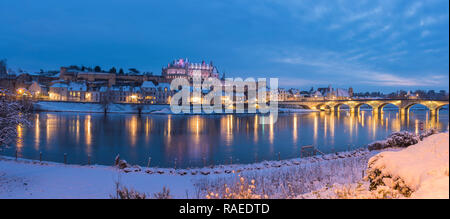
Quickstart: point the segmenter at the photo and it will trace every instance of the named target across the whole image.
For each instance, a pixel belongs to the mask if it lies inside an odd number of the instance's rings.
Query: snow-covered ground
[[[284,113],[302,113],[315,112],[319,112],[319,110],[306,109],[302,109],[288,108],[279,108],[279,112]]]
[[[0,198],[108,198],[115,193],[115,182],[120,181],[122,185],[149,194],[160,192],[164,186],[170,189],[173,198],[204,198],[205,194],[199,190],[204,182],[213,182],[228,179],[234,180],[238,174],[244,174],[250,176],[277,174],[295,169],[317,170],[317,167],[336,167],[336,160],[347,160],[353,163],[354,159],[365,159],[360,164],[365,164],[371,155],[377,153],[366,150],[358,150],[350,152],[280,161],[265,161],[260,163],[243,165],[224,165],[194,169],[182,169],[178,170],[163,168],[148,168],[133,166],[120,171],[118,168],[98,165],[94,166],[67,165],[50,162],[42,162],[20,159],[16,162],[14,158],[6,157],[0,157]],[[353,167],[347,164],[347,168],[355,169],[359,173],[366,167],[360,165]],[[341,172],[346,175],[343,179],[348,178],[348,174]],[[360,174],[356,174],[358,178],[362,178]],[[315,188],[321,185],[317,184]]]
[[[425,199],[449,199],[449,132],[432,135],[417,143],[404,149],[389,149],[389,151],[384,151],[370,158],[365,179],[355,183],[350,183],[346,184],[338,183],[326,186],[320,189],[304,194],[298,196],[297,198],[323,198],[327,199],[342,198],[349,198],[353,199],[358,198],[402,198]]]
[[[433,135],[418,143],[398,152],[383,152],[373,157],[369,160],[368,177],[374,181],[380,180],[380,183],[391,188],[396,187],[403,188],[402,192],[407,191],[412,193],[411,198],[434,198],[449,199],[449,137],[448,132]]]
[[[62,112],[72,112],[95,113],[103,113],[104,109],[102,105],[97,103],[88,103],[66,102],[41,101],[34,104],[35,109],[39,111]],[[128,104],[110,104],[108,107],[108,113],[138,113],[138,105]],[[147,114],[148,113],[158,113],[167,114],[167,112],[170,112],[170,105],[141,105],[142,109],[141,113]]]
[[[405,184],[413,191],[411,198],[427,198],[431,197],[448,198],[449,177],[448,172],[449,149],[448,133],[441,133],[426,138],[417,144],[405,149],[395,148],[390,148],[383,151],[371,151],[364,149],[347,152],[280,161],[265,161],[260,163],[243,165],[224,165],[194,169],[179,169],[147,168],[135,166],[120,170],[116,167],[68,165],[49,162],[41,162],[5,157],[0,157],[0,198],[108,198],[115,193],[115,184],[118,180],[122,185],[150,195],[162,191],[163,186],[170,189],[170,193],[173,198],[205,198],[209,191],[221,192],[224,184],[231,185],[244,176],[248,181],[255,180],[256,184],[255,192],[262,192],[270,198],[405,198],[402,194],[394,189],[388,182],[371,191],[369,182],[363,180],[364,170],[369,172],[374,168],[382,170],[384,176],[390,175],[393,180],[397,177],[403,178]],[[368,162],[371,157],[370,168],[367,170]]]
[[[99,166],[90,166],[67,165],[52,163],[47,163],[42,165],[28,161],[16,161],[0,159],[0,199],[5,198],[65,198],[108,198],[115,193],[115,182],[119,181],[123,185],[141,191],[151,193],[160,192],[164,186],[168,187],[175,198],[186,198],[186,191],[192,191],[192,187],[190,182],[193,176],[189,175],[185,176],[165,174],[154,174],[150,175],[143,172],[133,173],[125,173],[113,167]]]
[[[39,101],[34,104],[34,108],[39,111],[60,112],[71,112],[94,113],[104,113],[104,108],[101,104],[95,103],[68,102],[47,101]],[[146,114],[172,114],[170,107],[170,105],[140,105],[140,106],[132,104],[110,104],[108,107],[108,113],[138,113],[139,109],[137,108],[142,106],[141,113]],[[284,108],[280,108],[279,111],[281,113],[299,113],[318,112],[318,110],[302,109]],[[202,111],[202,106],[195,106],[191,109],[194,111],[196,109]]]

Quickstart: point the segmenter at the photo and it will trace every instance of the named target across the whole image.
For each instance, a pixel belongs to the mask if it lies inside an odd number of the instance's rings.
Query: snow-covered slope
[[[449,199],[449,133],[440,133],[426,138],[417,144],[400,151],[395,152],[391,151],[387,152],[383,152],[373,157],[369,161],[369,168],[368,170],[369,178],[373,181],[381,180],[386,186],[393,188],[407,188],[411,193],[411,198],[440,198]]]

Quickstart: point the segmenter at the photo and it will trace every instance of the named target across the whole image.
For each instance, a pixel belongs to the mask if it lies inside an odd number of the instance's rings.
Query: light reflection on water
[[[24,141],[17,140],[15,147],[4,150],[2,154],[14,156],[16,147],[20,157],[38,159],[41,151],[45,160],[62,162],[64,153],[68,154],[69,163],[87,164],[88,154],[93,163],[111,165],[118,154],[132,164],[147,165],[148,158],[152,157],[152,166],[173,167],[176,159],[177,167],[190,167],[214,164],[228,164],[232,158],[233,163],[250,163],[255,161],[278,159],[278,152],[282,159],[298,157],[302,146],[315,144],[321,152],[329,153],[362,147],[375,140],[383,139],[392,132],[403,130],[419,133],[426,129],[435,128],[441,131],[448,130],[448,110],[441,110],[438,117],[430,117],[426,110],[412,110],[408,116],[400,116],[397,111],[385,111],[380,114],[373,115],[371,111],[361,111],[356,114],[341,110],[340,112],[331,113],[325,112],[297,114],[280,114],[277,123],[270,125],[259,125],[259,120],[264,117],[256,115],[195,115],[191,116],[171,115],[149,115],[111,114],[106,116],[102,114],[62,113],[37,113],[33,118],[34,127],[18,127],[19,135]]]

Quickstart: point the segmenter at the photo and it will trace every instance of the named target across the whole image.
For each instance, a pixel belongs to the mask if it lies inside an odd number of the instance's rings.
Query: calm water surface
[[[301,147],[307,145],[316,145],[321,152],[330,153],[363,147],[373,141],[383,139],[392,132],[406,130],[417,133],[429,128],[438,128],[441,132],[449,129],[448,109],[441,110],[438,117],[430,117],[427,111],[419,108],[411,110],[408,117],[399,115],[397,110],[387,110],[381,115],[373,116],[371,111],[362,111],[354,116],[345,111],[333,113],[322,112],[310,113],[280,114],[277,122],[273,125],[259,125],[260,115],[194,115],[190,116],[174,115],[151,115],[111,114],[105,116],[101,114],[61,113],[38,113],[34,115],[32,127],[19,127],[19,136],[23,139],[17,141],[15,145],[1,152],[3,155],[14,156],[16,149],[20,157],[39,160],[39,153],[43,152],[43,160],[63,162],[63,154],[67,153],[69,163],[86,164],[90,155],[92,163],[112,165],[117,154],[130,163],[146,166],[149,157],[153,158],[150,166],[173,167],[176,159],[177,167],[197,167],[205,164],[229,164],[231,159],[233,163],[251,163],[255,161],[283,159],[299,157]]]

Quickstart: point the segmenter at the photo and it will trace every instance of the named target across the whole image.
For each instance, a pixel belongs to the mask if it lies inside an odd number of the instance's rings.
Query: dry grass
[[[193,184],[196,188],[198,198],[255,198],[256,196],[275,199],[284,199],[295,198],[300,194],[308,193],[337,183],[346,184],[359,182],[363,177],[363,172],[366,168],[370,154],[360,156],[333,160],[323,161],[295,166],[284,167],[283,168],[244,172],[239,175],[218,177],[211,178],[207,177],[198,180]],[[247,197],[250,193],[240,194],[251,185],[255,186],[250,189],[253,196]],[[242,185],[244,189],[236,189]],[[250,185],[244,184],[251,181]],[[231,187],[226,185],[234,185]]]
[[[111,200],[112,199],[151,199],[149,198],[158,199],[171,199],[172,197],[168,188],[164,187],[163,188],[161,192],[153,193],[155,194],[151,195],[150,194],[137,191],[132,188],[128,188],[125,186],[121,185],[120,179],[115,182],[115,189],[116,193],[114,195],[110,195]]]
[[[267,199],[268,197],[267,195],[263,194],[255,194],[255,189],[257,188],[255,182],[255,180],[251,180],[249,184],[244,177],[238,176],[239,179],[237,183],[230,186],[229,187],[226,183],[221,190],[220,189],[215,192],[213,191],[208,193],[206,196],[207,199],[263,199],[263,198]]]

